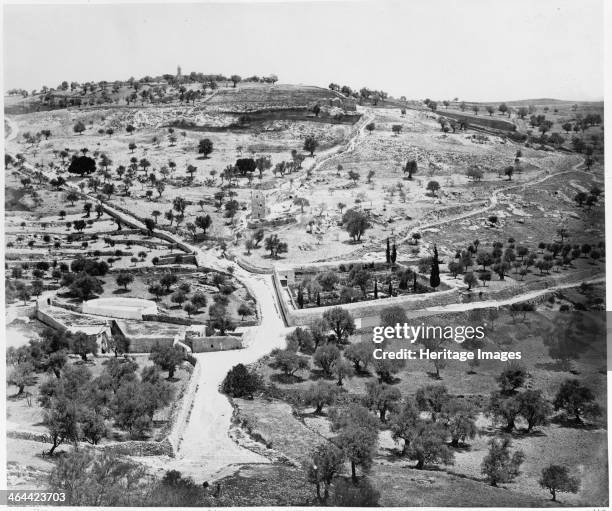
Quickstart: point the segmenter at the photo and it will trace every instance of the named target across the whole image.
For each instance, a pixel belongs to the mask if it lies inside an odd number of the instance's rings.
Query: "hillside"
[[[132,83],[122,82],[75,85],[67,89],[49,89],[42,93],[29,94],[25,97],[20,94],[5,95],[5,114],[13,115],[75,107],[82,108],[90,107],[135,106],[139,107],[184,105],[201,106],[205,103],[212,110],[242,112],[272,109],[312,109],[315,105],[333,107],[348,112],[355,112],[355,100],[344,96],[340,93],[316,86],[303,85],[275,84],[263,82],[241,82],[234,87],[232,82],[167,82],[162,80],[147,82],[136,81]]]

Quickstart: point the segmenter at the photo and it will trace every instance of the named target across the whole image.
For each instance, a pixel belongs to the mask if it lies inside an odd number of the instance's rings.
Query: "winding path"
[[[416,226],[410,229],[406,237],[401,240],[400,244],[408,241],[415,232],[435,227],[481,214],[491,209],[499,203],[499,194],[507,192],[514,189],[526,186],[532,186],[543,182],[554,177],[577,171],[585,162],[580,161],[574,165],[571,169],[559,172],[547,174],[547,175],[506,187],[494,190],[491,196],[489,204],[483,207],[457,215],[447,217],[431,222]]]

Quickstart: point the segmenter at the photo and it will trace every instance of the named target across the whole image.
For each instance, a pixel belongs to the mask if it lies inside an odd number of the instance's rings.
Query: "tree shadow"
[[[312,412],[300,412],[299,415],[300,418],[324,418],[328,417],[328,414],[324,410],[319,413],[317,413],[313,410]]]
[[[381,451],[385,451],[385,460],[392,463],[397,462],[407,462],[411,461],[403,451],[403,443],[396,443],[393,447],[381,448]]]
[[[276,373],[270,376],[270,380],[277,383],[288,384],[292,384],[299,383],[305,381],[304,379],[299,376],[295,375],[288,374],[282,373]]]
[[[519,438],[534,438],[547,437],[547,436],[542,430],[538,429],[533,429],[530,431],[527,430],[527,428],[524,428],[520,430],[517,430],[513,436]]]
[[[313,381],[324,380],[332,380],[333,376],[326,375],[323,370],[319,369],[311,369],[310,373],[309,380]]]
[[[498,436],[506,433],[503,429],[495,426],[489,425],[491,426],[487,426],[480,428],[479,429],[479,435],[482,436],[492,437],[493,436]]]
[[[534,368],[541,369],[556,372],[570,372],[566,366],[564,366],[562,362],[558,361],[552,362],[543,362],[534,364]]]
[[[96,365],[95,356],[92,357],[89,353],[87,360],[83,360],[77,353],[78,358],[79,359],[74,361],[73,365],[81,365],[94,366]]]
[[[453,446],[451,442],[448,442],[447,444],[449,448],[450,448],[457,452],[471,452],[472,450],[472,445],[468,443],[464,442],[460,442],[455,446]]]
[[[429,378],[434,380],[439,381],[443,380],[442,376],[437,375],[435,372],[428,371],[427,374]]]
[[[589,431],[595,430],[601,428],[597,424],[591,423],[579,422],[574,418],[569,418],[566,414],[562,413],[551,418],[551,423],[558,425],[562,427],[567,428]]]
[[[112,292],[113,294],[118,295],[129,293],[130,290],[122,288],[118,288]]]
[[[7,400],[15,402],[24,400],[28,397],[28,393],[24,391],[22,394],[16,393],[11,395],[7,395]],[[31,398],[31,393],[30,396]]]

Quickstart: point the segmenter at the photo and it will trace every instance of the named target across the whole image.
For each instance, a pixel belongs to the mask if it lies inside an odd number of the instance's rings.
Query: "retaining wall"
[[[184,264],[197,265],[197,259],[194,255],[188,254],[184,254],[180,253],[172,256],[159,257],[159,261],[157,264],[159,265],[176,264],[177,255],[181,255],[179,264]]]
[[[474,125],[478,125],[494,129],[506,131],[516,131],[516,125],[510,121],[497,118],[493,118],[482,116],[473,116],[469,114],[450,112],[443,110],[439,110],[433,113],[438,116],[451,118],[457,120],[466,119],[470,126]]]
[[[167,438],[161,441],[131,440],[120,442],[113,442],[88,447],[99,450],[116,454],[135,456],[174,456],[174,451],[171,443]],[[43,433],[37,433],[25,431],[7,431],[6,436],[10,438],[28,440],[43,443],[52,443],[48,435]]]
[[[163,347],[171,347],[174,343],[174,336],[162,337],[134,337],[126,336],[130,342],[130,347],[129,349],[130,353],[148,353],[152,351],[153,347],[157,344]]]
[[[183,395],[181,405],[171,419],[172,426],[170,431],[166,438],[172,449],[173,453],[178,453],[182,441],[182,437],[190,415],[197,390],[202,369],[200,363],[196,362],[194,369],[191,374],[189,383]]]

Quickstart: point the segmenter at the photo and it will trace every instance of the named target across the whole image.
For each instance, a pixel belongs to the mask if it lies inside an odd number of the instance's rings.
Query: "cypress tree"
[[[386,243],[386,261],[388,265],[391,261],[391,256],[390,249],[389,238],[387,238]]]
[[[397,257],[397,252],[395,242],[392,247],[391,254],[391,263],[394,264],[395,264]]]
[[[303,294],[302,289],[301,287],[298,288],[297,299],[298,305],[300,309],[302,309],[304,304],[304,298]]]
[[[317,306],[320,306],[321,304],[320,294],[318,291],[317,294],[316,300]]]
[[[430,286],[435,289],[440,285],[440,276],[439,263],[437,247],[434,244],[434,254],[431,271],[430,280]]]
[[[374,298],[377,299],[378,297],[378,291],[377,280],[375,280],[374,289]]]
[[[392,296],[393,291],[393,287],[391,282],[389,282],[388,292],[389,296]]]

